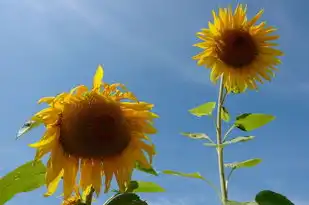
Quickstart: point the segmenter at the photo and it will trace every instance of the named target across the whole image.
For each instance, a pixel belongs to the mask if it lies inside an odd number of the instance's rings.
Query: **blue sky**
[[[231,3],[235,5],[237,1],[199,0],[185,1],[99,0],[88,1],[74,0],[35,1],[2,0],[0,4],[0,61],[2,97],[0,104],[1,121],[0,168],[0,176],[33,158],[35,151],[26,145],[39,139],[43,129],[36,130],[18,141],[14,140],[17,131],[26,119],[41,108],[36,102],[40,97],[53,95],[68,90],[78,84],[90,84],[97,65],[101,63],[105,68],[105,82],[122,82],[141,99],[156,104],[155,111],[161,118],[155,122],[159,132],[154,138],[158,152],[154,165],[158,170],[171,169],[186,172],[199,172],[216,183],[218,182],[215,150],[205,147],[199,142],[188,139],[179,135],[181,131],[196,132],[204,132],[210,135],[214,134],[211,120],[206,118],[196,118],[190,115],[187,110],[199,104],[216,99],[217,88],[208,81],[209,70],[197,66],[191,57],[200,50],[191,46],[198,41],[194,35],[211,20],[211,10]],[[257,192],[263,189],[269,189],[285,194],[298,205],[309,205],[309,191],[308,130],[309,71],[307,61],[309,57],[307,37],[309,33],[307,23],[309,2],[302,1],[297,4],[292,1],[284,1],[248,0],[241,3],[247,3],[250,17],[260,9],[265,8],[263,19],[272,25],[279,27],[280,47],[285,53],[277,76],[273,81],[262,86],[259,92],[249,92],[240,96],[228,98],[227,106],[233,115],[243,112],[262,112],[275,115],[278,119],[261,129],[250,133],[258,137],[254,141],[229,147],[226,151],[226,162],[262,157],[264,162],[254,169],[239,170],[233,177],[230,187],[230,197],[235,200],[244,201],[252,200]],[[185,205],[218,204],[218,200],[211,189],[201,181],[170,176],[152,177],[142,174],[137,174],[136,179],[157,182],[167,189],[167,193],[142,195],[153,205],[167,205],[174,204]],[[42,197],[45,187],[33,192],[18,195],[7,205],[28,204],[58,204],[62,201],[57,195],[47,198]],[[102,204],[105,198],[102,194],[97,204]],[[234,132],[233,134],[247,134]]]

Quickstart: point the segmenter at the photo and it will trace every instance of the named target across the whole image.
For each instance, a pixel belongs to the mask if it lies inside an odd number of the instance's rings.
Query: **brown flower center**
[[[226,30],[220,40],[217,44],[217,52],[220,59],[226,64],[234,68],[240,68],[249,65],[253,62],[256,57],[258,53],[258,50],[253,38],[252,37],[248,32],[240,30]]]
[[[74,156],[85,158],[101,158],[114,156],[119,154],[130,144],[130,131],[119,105],[114,102],[109,102],[103,97],[96,94],[91,94],[83,100],[77,103],[68,104],[66,105],[62,114],[60,125],[60,144],[65,152]]]

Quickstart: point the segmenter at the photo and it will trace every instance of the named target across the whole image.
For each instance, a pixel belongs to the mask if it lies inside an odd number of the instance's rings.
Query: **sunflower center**
[[[64,151],[68,154],[79,157],[86,158],[101,158],[115,156],[121,154],[124,149],[130,144],[130,131],[120,107],[116,102],[109,102],[102,96],[96,94],[92,94],[80,102],[65,105],[60,124],[60,143]]]
[[[222,37],[220,42],[218,43],[218,47],[217,52],[220,59],[226,64],[234,68],[240,68],[249,65],[253,62],[256,57],[258,53],[258,50],[253,38],[252,37],[248,32],[240,30],[229,30],[225,31]]]

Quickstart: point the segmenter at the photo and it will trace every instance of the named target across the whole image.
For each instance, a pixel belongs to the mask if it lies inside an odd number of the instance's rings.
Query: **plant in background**
[[[269,190],[264,190],[255,195],[255,202],[242,202],[232,201],[228,195],[230,178],[236,169],[257,166],[262,160],[258,158],[228,163],[224,161],[224,148],[233,144],[253,140],[254,136],[247,135],[235,137],[231,137],[231,133],[235,128],[248,133],[270,122],[276,118],[271,115],[259,113],[244,113],[236,117],[232,123],[227,107],[224,105],[229,95],[234,94],[240,94],[250,89],[258,89],[257,82],[263,83],[263,79],[270,81],[274,76],[274,72],[280,63],[279,56],[283,55],[274,42],[280,36],[272,34],[277,30],[263,22],[257,24],[264,10],[259,11],[252,19],[248,20],[245,6],[240,4],[233,11],[231,7],[225,8],[220,8],[218,13],[213,11],[214,22],[209,22],[209,27],[196,34],[203,41],[194,45],[204,50],[193,58],[200,65],[210,69],[210,78],[213,83],[220,82],[217,102],[208,102],[188,111],[197,117],[208,116],[213,116],[213,112],[216,108],[215,122],[216,140],[205,134],[186,132],[182,134],[190,138],[200,140],[206,140],[205,146],[215,148],[217,152],[220,188],[197,172],[193,173],[184,173],[170,170],[156,171],[152,166],[152,158],[155,154],[154,146],[150,141],[148,134],[155,134],[156,130],[153,126],[153,119],[159,116],[151,112],[153,105],[148,103],[138,101],[136,97],[121,84],[108,84],[102,82],[103,74],[103,68],[99,65],[93,80],[93,87],[89,89],[83,85],[78,86],[67,93],[65,92],[53,97],[42,98],[38,103],[47,103],[48,107],[35,114],[19,131],[18,138],[32,129],[40,125],[44,125],[46,129],[45,134],[39,142],[29,145],[37,150],[35,160],[25,164],[0,179],[0,205],[5,203],[18,193],[31,191],[46,184],[48,192],[44,196],[49,196],[55,192],[60,180],[63,179],[63,192],[64,198],[63,205],[92,205],[94,192],[100,193],[102,183],[105,184],[105,193],[110,191],[111,182],[114,175],[120,189],[112,190],[115,194],[103,204],[106,205],[148,205],[135,193],[142,192],[162,192],[166,190],[152,182],[134,181],[131,176],[135,169],[156,176],[165,174],[199,179],[203,180],[211,186],[219,196],[222,205],[294,205],[285,196]],[[50,156],[46,168],[40,160],[48,152]],[[231,126],[223,133],[222,123],[227,123]]]

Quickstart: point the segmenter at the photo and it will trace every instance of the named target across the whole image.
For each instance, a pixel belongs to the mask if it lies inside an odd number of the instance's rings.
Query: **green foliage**
[[[239,202],[233,201],[229,201],[225,204],[228,205],[260,205],[255,202]]]
[[[246,142],[254,139],[256,137],[252,136],[238,136],[240,137],[233,138],[230,140],[225,141],[223,144],[224,145],[233,144],[237,143]]]
[[[158,176],[158,175],[157,171],[152,167],[148,168],[141,167],[143,166],[138,162],[137,161],[136,166],[135,168],[140,171],[142,172],[156,176]]]
[[[193,178],[205,180],[205,179],[199,172],[189,173],[184,173],[176,171],[168,170],[163,170],[162,173],[165,174],[171,175],[184,177],[189,178]]]
[[[237,162],[230,163],[224,164],[225,167],[235,169],[243,168],[247,168],[256,166],[262,162],[262,159],[258,158],[253,158],[255,159],[250,159],[245,161]]]
[[[164,192],[166,190],[159,185],[153,182],[135,181],[131,181],[128,187],[127,188],[126,192],[133,192],[137,193],[138,192],[147,193]]]
[[[139,196],[133,193],[123,193],[121,194],[117,194],[112,197],[106,201],[103,205],[148,205],[145,201],[141,200]]]
[[[34,128],[35,128],[41,125],[42,123],[43,122],[38,120],[36,121],[31,120],[29,121],[28,121],[20,128],[16,137],[16,139],[19,139],[20,137],[28,132]]]
[[[216,106],[216,102],[208,102],[206,103],[205,103],[201,105],[190,110],[188,111],[192,114],[198,117],[205,116],[211,116],[213,111],[214,110]]]
[[[31,161],[19,167],[2,178],[0,180],[0,204],[4,204],[11,199],[17,194],[23,192],[28,192],[36,189],[44,185],[45,181],[45,175],[46,169],[42,162],[41,161],[35,162]]]
[[[256,195],[255,200],[259,205],[295,205],[291,201],[284,196],[278,193],[268,190],[263,190]]]
[[[227,122],[231,121],[230,120],[230,116],[228,111],[226,107],[222,106],[221,109],[221,119]]]
[[[263,126],[275,119],[275,117],[271,115],[263,114],[255,113],[257,114],[251,113],[246,113],[236,117],[235,126],[241,130],[244,131],[251,131]]]
[[[203,133],[192,133],[185,132],[181,133],[181,134],[188,137],[192,139],[205,139],[211,142],[212,142],[212,141],[209,136]]]

